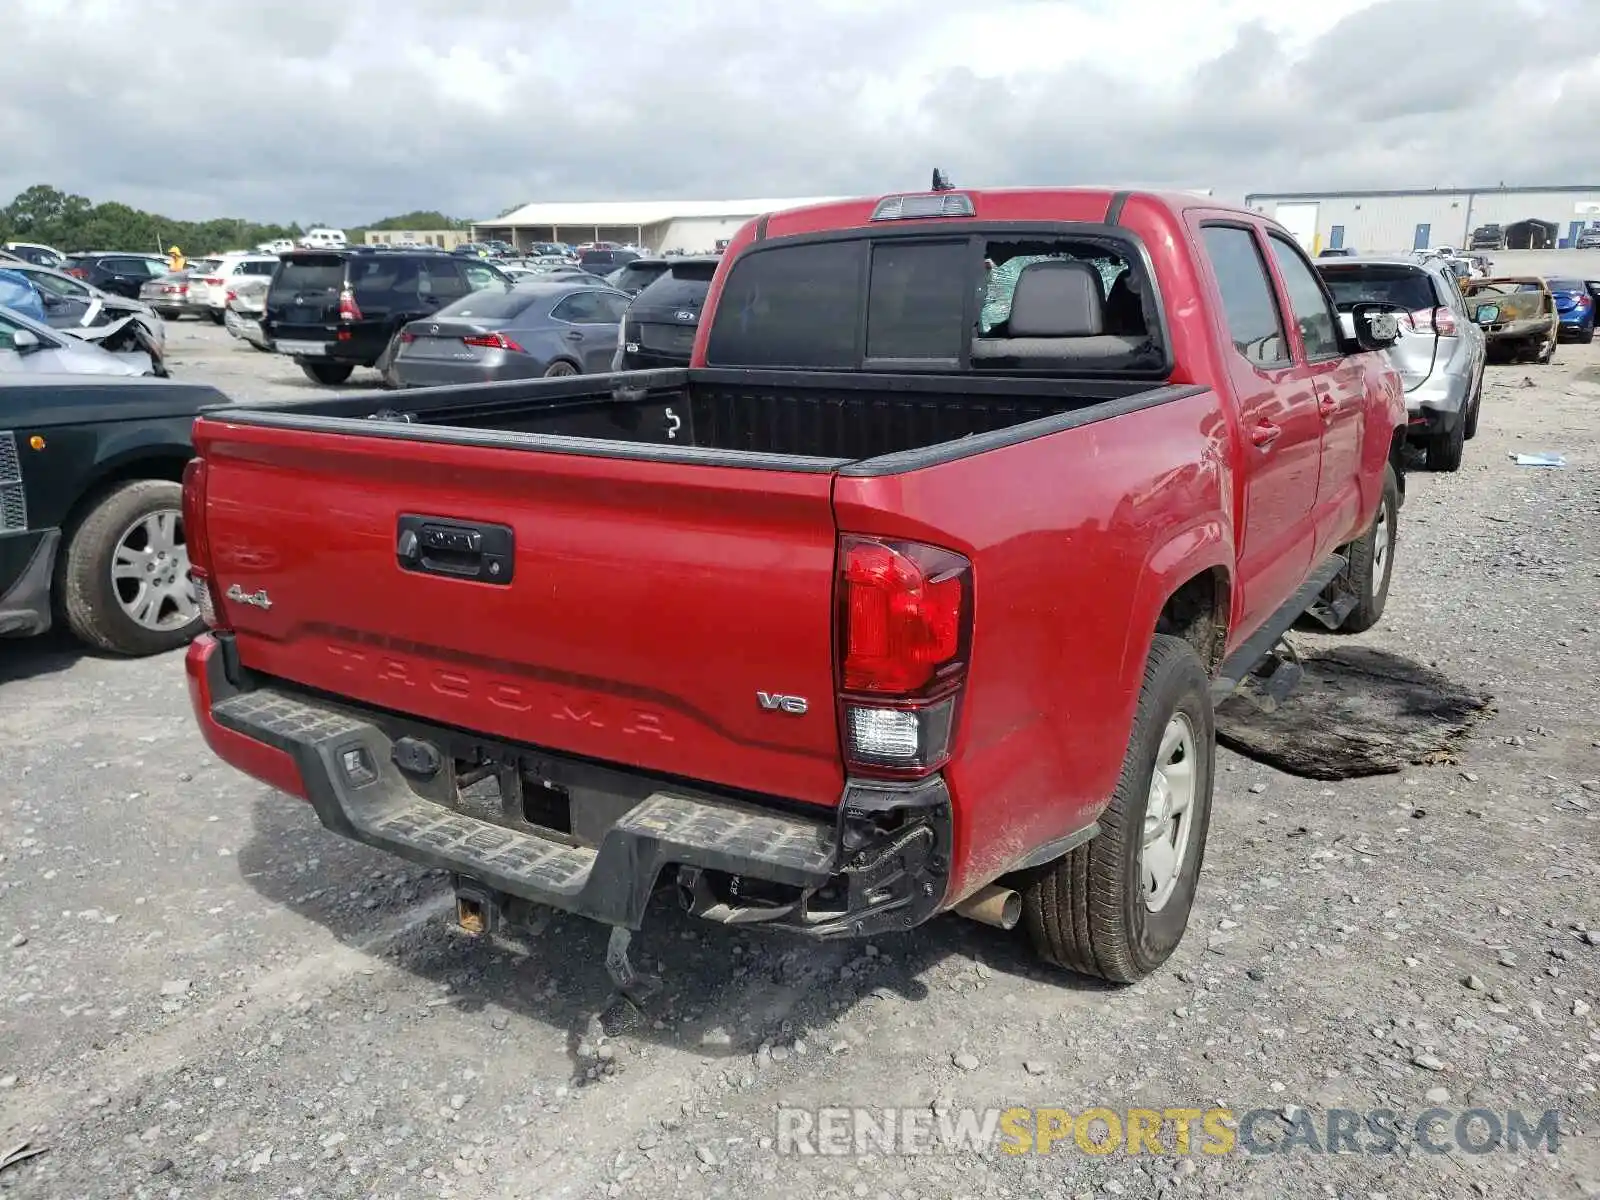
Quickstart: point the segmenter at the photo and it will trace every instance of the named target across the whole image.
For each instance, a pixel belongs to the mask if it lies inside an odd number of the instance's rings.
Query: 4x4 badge
[[[272,602],[264,589],[260,589],[253,594],[246,594],[241,586],[236,583],[231,585],[226,594],[228,599],[266,610],[272,608]]]

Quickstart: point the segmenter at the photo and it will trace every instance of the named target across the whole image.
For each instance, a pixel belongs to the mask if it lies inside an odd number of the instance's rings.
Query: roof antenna
[[[942,192],[954,190],[949,178],[940,168],[935,167],[933,171],[932,186],[931,191],[936,192]]]

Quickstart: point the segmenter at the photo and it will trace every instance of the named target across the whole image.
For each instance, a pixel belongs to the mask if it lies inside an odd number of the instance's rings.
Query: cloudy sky
[[[882,191],[922,183],[936,163],[961,184],[1165,183],[1241,196],[1246,190],[1597,182],[1594,130],[1600,117],[1600,26],[1589,0],[608,0],[14,0],[3,0],[7,17],[0,103],[0,201],[38,181],[184,218],[225,216],[347,224],[419,208],[483,218],[532,200],[775,197]]]

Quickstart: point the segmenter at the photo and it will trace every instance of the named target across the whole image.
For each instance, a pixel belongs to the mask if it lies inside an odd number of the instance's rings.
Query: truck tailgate
[[[832,806],[843,784],[833,697],[833,585],[836,552],[830,474],[590,456],[201,421],[195,445],[206,461],[205,507],[217,595],[244,667],[330,694],[483,735],[746,790]],[[400,552],[403,516],[508,528],[513,542],[508,583],[405,570]],[[758,693],[808,699],[805,712],[761,702]]]

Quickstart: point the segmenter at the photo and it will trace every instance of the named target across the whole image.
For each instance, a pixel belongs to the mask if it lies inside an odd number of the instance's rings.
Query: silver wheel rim
[[[546,377],[567,377],[577,374],[576,370],[569,364],[565,363],[555,363],[546,372]]]
[[[1389,535],[1390,529],[1389,509],[1385,500],[1381,504],[1374,530],[1373,570],[1371,587],[1374,598],[1380,594],[1386,581],[1391,559]]]
[[[1140,866],[1145,905],[1150,913],[1160,912],[1170,900],[1185,869],[1192,839],[1194,801],[1198,784],[1195,734],[1187,715],[1175,712],[1163,732],[1151,777],[1143,826]]]
[[[124,531],[115,544],[110,570],[112,590],[123,611],[141,628],[161,632],[180,629],[192,623],[199,614],[193,587],[179,509],[162,509],[139,518]]]

